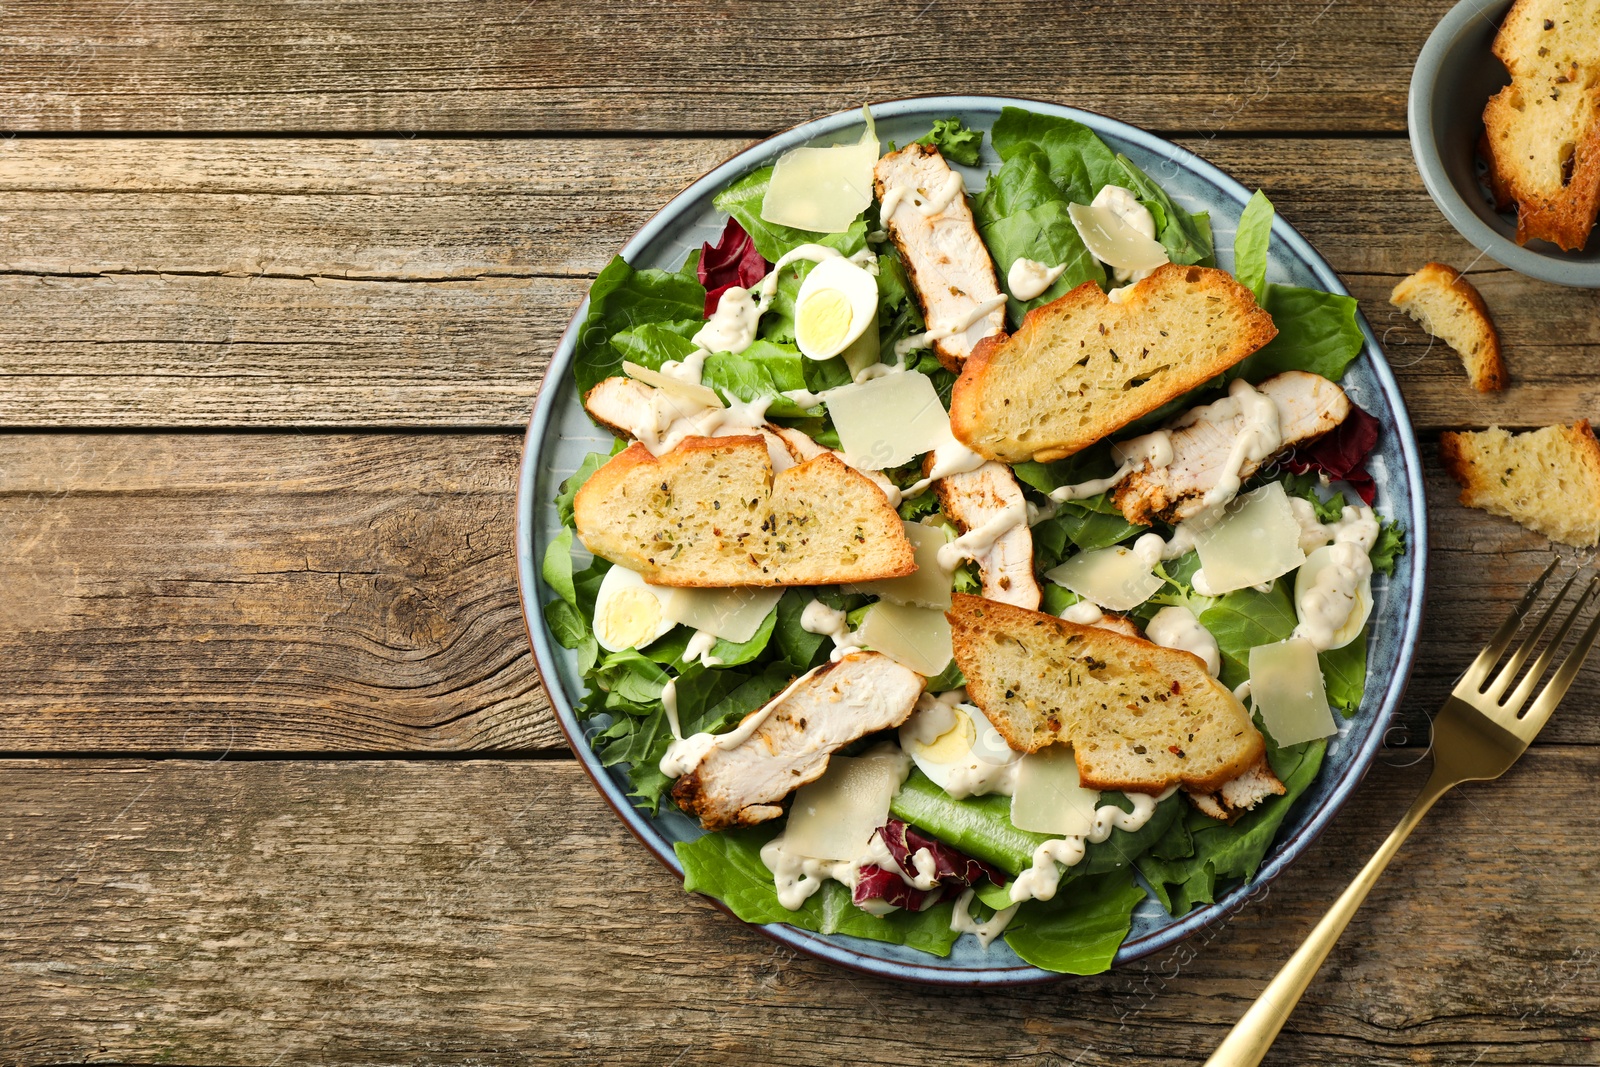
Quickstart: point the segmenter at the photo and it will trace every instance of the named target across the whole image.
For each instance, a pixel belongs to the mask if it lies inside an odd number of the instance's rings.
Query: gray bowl
[[[1515,216],[1497,212],[1482,179],[1475,148],[1483,128],[1482,113],[1487,100],[1511,79],[1490,48],[1511,0],[1461,0],[1437,25],[1420,53],[1413,72],[1408,99],[1408,123],[1412,152],[1428,191],[1446,218],[1461,235],[1496,261],[1527,276],[1568,286],[1600,289],[1600,236],[1592,235],[1585,251],[1563,252],[1554,245],[1536,240],[1523,247],[1515,243]]]

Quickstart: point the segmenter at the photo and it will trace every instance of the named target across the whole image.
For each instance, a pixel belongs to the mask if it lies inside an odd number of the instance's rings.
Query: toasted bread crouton
[[[830,453],[817,456],[774,475],[766,443],[760,435],[713,438],[692,437],[658,458],[637,442],[598,469],[575,495],[574,516],[578,536],[593,553],[641,573],[650,584],[690,587],[810,585],[868,581],[908,575],[916,570],[914,553],[898,515],[877,485]]]
[[[1566,544],[1590,548],[1600,542],[1600,448],[1587,420],[1579,420],[1573,427],[1553,426],[1514,435],[1495,426],[1483,432],[1442,433],[1439,452],[1444,466],[1462,486],[1460,503],[1510,518],[1529,529]]]
[[[1067,622],[1057,617],[958,593],[947,616],[952,624],[954,658],[966,677],[968,695],[1013,749],[1030,753],[1058,741],[1072,744],[1082,783],[1088,788],[1158,794],[1174,784],[1201,794],[1213,793],[1252,767],[1265,753],[1264,741],[1241,702],[1208,672],[1198,656],[1104,629]]]
[[[1121,302],[1113,304],[1094,282],[1086,282],[1057,300],[1030,311],[1015,335],[984,338],[973,350],[953,390],[950,415],[954,436],[985,457],[1014,463],[1030,459],[1045,462],[1071,455],[1230,368],[1277,335],[1269,315],[1256,304],[1253,294],[1224,271],[1167,263],[1133,286]]]
[[[1508,382],[1498,336],[1486,305],[1478,291],[1469,281],[1448,265],[1431,262],[1398,283],[1391,293],[1390,303],[1408,314],[1432,336],[1442,340],[1457,352],[1464,365],[1473,388],[1480,392],[1501,391]]]
[[[1488,101],[1483,113],[1493,185],[1503,185],[1518,205],[1517,242],[1543,238],[1570,252],[1584,247],[1600,209],[1600,3],[1595,0],[1516,0],[1495,39],[1493,51],[1510,73],[1513,81]]]
[[[827,770],[832,752],[867,734],[901,725],[911,714],[924,688],[924,677],[879,653],[857,650],[811,671],[750,715],[763,716],[759,726],[741,743],[731,748],[712,747],[672,788],[672,798],[685,813],[698,816],[706,829],[715,830],[767,821],[784,813],[780,803],[790,792],[820,777]]]

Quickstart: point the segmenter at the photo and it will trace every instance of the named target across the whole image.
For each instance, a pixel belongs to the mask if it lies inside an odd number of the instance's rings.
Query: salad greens
[[[607,653],[593,630],[597,601],[611,563],[589,555],[575,539],[574,495],[624,442],[609,453],[592,453],[560,487],[555,509],[564,529],[548,546],[541,572],[554,597],[543,608],[551,636],[574,653],[587,690],[580,711],[602,764],[626,769],[635,803],[653,816],[674,783],[660,767],[674,738],[662,698],[670,685],[682,735],[725,732],[833,653],[832,638],[806,628],[807,606],[818,601],[856,625],[875,598],[840,587],[786,589],[746,642],[717,641],[705,658],[691,650],[692,630],[680,624],[643,647]],[[1013,952],[1033,965],[1066,973],[1093,973],[1108,968],[1148,890],[1175,917],[1254,877],[1284,820],[1319,772],[1325,741],[1278,747],[1267,735],[1268,759],[1286,790],[1228,821],[1215,820],[1175,793],[1160,802],[1144,825],[1086,843],[1082,861],[1064,870],[1055,898],[1018,904],[1002,936]],[[804,243],[875,261],[879,358],[892,361],[895,343],[925,329],[922,313],[898,251],[881,240],[875,204],[842,233],[822,234],[769,223],[760,216],[773,167],[740,177],[713,201],[732,221],[704,272],[697,252],[677,271],[635,269],[618,256],[596,278],[574,352],[579,393],[620,372],[624,360],[655,371],[691,359],[707,314],[707,285],[753,284],[758,271]],[[1109,185],[1127,189],[1149,213],[1170,262],[1211,266],[1215,260],[1210,219],[1176,204],[1161,185],[1081,123],[1006,107],[989,133],[1000,163],[970,202],[978,232],[1000,271],[1020,258],[1064,268],[1053,284],[1033,300],[1008,299],[1009,323],[1084,283],[1110,288],[1112,274],[1090,254],[1068,214],[1068,204],[1088,204]],[[830,879],[796,911],[784,906],[760,851],[781,828],[773,822],[703,835],[676,846],[688,890],[713,895],[741,919],[904,944],[942,957],[954,943],[952,890],[927,909],[872,914],[852,902],[852,887]],[[1273,206],[1260,191],[1244,207],[1233,242],[1234,273],[1273,317],[1277,338],[1235,367],[1120,432],[1126,438],[1220,395],[1234,377],[1254,383],[1285,370],[1309,371],[1337,381],[1364,347],[1354,299],[1267,280]],[[852,381],[841,359],[807,359],[795,345],[796,299],[813,262],[803,259],[782,267],[775,294],[747,348],[704,354],[700,380],[726,401],[765,402],[769,421],[801,430],[823,447],[840,447],[826,404],[808,396]],[[969,915],[980,923],[1013,906],[997,871],[1012,878],[1029,869],[1047,836],[1016,828],[1006,795],[956,797],[915,769],[889,803],[892,817],[996,871],[974,888]],[[1194,589],[1200,560],[1192,551],[1156,566],[1162,590],[1127,614],[1143,625],[1165,606],[1187,607],[1217,642],[1224,686],[1247,682],[1251,648],[1287,639],[1298,626],[1293,572],[1270,584],[1207,597]],[[1013,472],[1036,513],[1030,527],[1037,575],[1083,552],[1129,544],[1152,528],[1130,523],[1106,493],[1052,504],[1051,491],[1114,473],[1109,441],[1061,461],[1016,463]],[[1337,485],[1371,486],[1361,464],[1376,431],[1368,425],[1324,458],[1258,474],[1245,488],[1277,481],[1324,523],[1337,522],[1351,503]],[[1352,643],[1318,654],[1330,707],[1348,717],[1359,713],[1366,679],[1366,629]],[[921,141],[968,167],[979,165],[983,135],[953,118],[937,121]],[[946,408],[956,378],[925,348],[906,356],[905,371],[927,375]],[[1369,556],[1376,573],[1391,573],[1404,546],[1403,531],[1385,519]],[[935,492],[924,492],[898,504],[903,520],[950,526]],[[1081,598],[1045,580],[1041,610],[1058,614]],[[926,684],[929,693],[956,691],[966,683],[954,661]],[[920,461],[881,473],[902,490],[922,476]],[[978,591],[977,572],[967,563],[951,575],[956,591]],[[1110,792],[1100,802],[1134,811],[1126,795]]]

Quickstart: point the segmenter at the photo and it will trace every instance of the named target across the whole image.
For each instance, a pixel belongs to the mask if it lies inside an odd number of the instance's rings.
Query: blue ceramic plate
[[[1308,847],[1353,792],[1373,760],[1401,696],[1414,653],[1423,600],[1426,539],[1422,474],[1410,423],[1393,376],[1366,323],[1366,355],[1352,364],[1342,384],[1353,400],[1380,419],[1385,429],[1368,465],[1378,487],[1378,509],[1404,525],[1409,545],[1392,578],[1376,578],[1366,697],[1359,715],[1343,723],[1317,779],[1290,815],[1252,885],[1235,888],[1214,905],[1173,920],[1152,897],[1140,906],[1116,961],[1122,964],[1168,948],[1239,906]],[[696,823],[665,805],[654,819],[635,809],[625,797],[629,786],[621,770],[601,767],[573,710],[583,690],[573,654],[553,642],[543,622],[542,604],[553,597],[538,574],[546,546],[561,529],[553,503],[561,483],[590,451],[608,450],[613,439],[588,421],[570,373],[577,330],[588,312],[584,301],[554,355],[528,429],[517,503],[517,552],[522,602],[535,658],[566,736],[587,773],[627,827],[666,865],[682,877],[672,844],[701,834]],[[968,127],[987,131],[1006,105],[1082,121],[1145,170],[1185,209],[1210,212],[1221,267],[1231,268],[1232,235],[1250,191],[1193,153],[1136,128],[1086,111],[1047,103],[994,97],[950,96],[908,99],[872,105],[880,140],[904,145],[926,133],[933,120],[958,115]],[[747,149],[701,178],[663,208],[621,250],[633,266],[678,269],[689,251],[718,238],[725,219],[711,204],[717,191],[792,147],[858,135],[861,114],[853,109],[798,126]],[[1061,977],[1022,962],[999,940],[985,952],[971,936],[962,937],[945,960],[913,949],[839,935],[825,936],[774,923],[759,929],[781,943],[839,965],[886,977],[949,985],[1016,984]],[[1345,293],[1330,267],[1280,215],[1274,223],[1269,280]],[[999,165],[986,143],[980,168],[963,168],[969,189],[982,188],[986,171]]]

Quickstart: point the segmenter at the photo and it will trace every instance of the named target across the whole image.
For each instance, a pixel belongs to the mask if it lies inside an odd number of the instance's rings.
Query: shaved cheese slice
[[[761,207],[761,219],[770,223],[823,233],[844,233],[873,199],[873,169],[879,156],[879,144],[869,129],[856,144],[827,147],[799,147],[782,154],[775,165]]]
[[[1337,727],[1326,699],[1324,683],[1315,646],[1304,638],[1292,638],[1286,641],[1253,647],[1249,655],[1250,697],[1273,741],[1281,747],[1337,734]]]
[[[904,779],[909,761],[902,753],[876,750],[860,757],[832,756],[824,775],[796,791],[784,834],[785,850],[810,858],[843,861],[853,859],[864,851],[874,832],[886,823],[892,798]]]
[[[1169,261],[1164,246],[1135,229],[1121,218],[1108,203],[1095,206],[1072,203],[1068,205],[1069,217],[1085,246],[1095,258],[1115,268],[1127,270],[1148,270]]]
[[[914,549],[917,571],[908,576],[845,586],[847,592],[873,595],[897,604],[944,610],[951,606],[952,575],[941,568],[938,562],[939,549],[951,539],[945,528],[927,526],[920,523],[903,522],[905,532]]]
[[[1063,745],[1052,745],[1021,757],[1017,764],[1010,820],[1018,829],[1060,837],[1088,835],[1092,829],[1100,792],[1082,787],[1077,766],[1071,748]]]
[[[1274,482],[1234,500],[1220,520],[1200,530],[1194,538],[1202,570],[1195,583],[1196,590],[1207,595],[1219,595],[1234,590],[1271,581],[1305,563],[1305,555],[1300,546],[1301,529],[1281,483]]]
[[[938,675],[948,666],[953,656],[951,627],[943,611],[894,604],[886,601],[881,601],[869,607],[855,634],[867,648],[881,652],[914,671],[928,677]]]
[[[740,588],[719,589],[675,588],[663,608],[666,618],[734,643],[743,643],[751,639],[783,594],[783,588]]]
[[[1045,577],[1105,609],[1116,611],[1127,611],[1146,601],[1164,585],[1163,579],[1153,574],[1151,563],[1126,547],[1116,546],[1110,548],[1081,552],[1046,573]]]
[[[714,390],[701,384],[689,382],[625,360],[622,365],[624,371],[629,377],[662,390],[675,398],[680,398],[701,407],[724,408],[725,404]]]
[[[880,470],[899,466],[952,440],[948,416],[930,379],[921,373],[890,373],[865,382],[838,387],[823,394],[849,464],[863,470]]]

